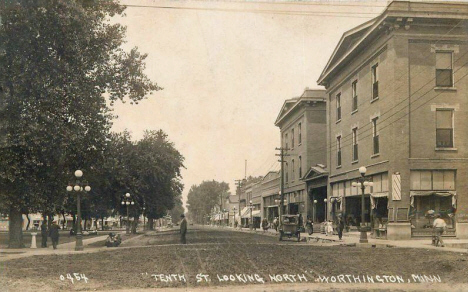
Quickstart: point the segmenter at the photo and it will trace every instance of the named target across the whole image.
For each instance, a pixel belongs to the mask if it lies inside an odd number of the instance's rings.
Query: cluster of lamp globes
[[[69,192],[73,191],[73,190],[78,192],[79,191],[83,191],[89,192],[91,189],[92,188],[88,185],[86,185],[83,189],[83,187],[77,184],[74,186],[72,186],[70,185],[66,187],[66,190]],[[76,178],[80,179],[83,175],[83,172],[80,170],[76,170],[74,174]]]
[[[130,201],[128,200],[126,201],[122,201],[121,204],[124,205],[134,205],[134,201]],[[130,193],[126,193],[125,195],[126,199],[130,199],[130,195],[131,197]]]

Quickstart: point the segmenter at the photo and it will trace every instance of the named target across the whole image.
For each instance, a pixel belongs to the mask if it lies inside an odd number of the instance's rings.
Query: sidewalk
[[[354,245],[358,247],[373,248],[414,248],[433,249],[441,251],[448,251],[453,252],[468,253],[468,239],[444,239],[445,247],[436,247],[431,244],[431,238],[416,239],[396,241],[394,240],[379,239],[371,238],[370,233],[368,233],[368,244],[363,244],[359,243],[360,233],[356,231],[352,232],[344,232],[341,242],[338,238],[338,235],[331,235],[327,236],[326,234],[318,233],[313,233],[311,236],[306,233],[301,233],[301,241],[306,240],[308,244],[313,245]],[[235,229],[231,227],[222,227],[222,229],[228,229],[237,231],[250,233],[253,232],[267,236],[271,236],[280,237],[274,229],[268,229],[265,233],[263,230],[259,229],[252,231],[246,228],[239,229]],[[457,247],[450,247],[452,246],[459,246]]]
[[[104,235],[86,239],[87,238],[83,238],[84,251],[75,251],[76,241],[60,244],[57,245],[57,249],[54,250],[51,244],[46,248],[41,248],[39,247],[35,249],[28,248],[16,249],[2,249],[0,252],[0,262],[9,260],[38,255],[49,255],[53,254],[57,255],[70,254],[78,254],[95,252],[103,250],[108,250],[108,248],[104,246],[102,247],[88,247],[88,245],[97,242],[105,240],[109,235]]]

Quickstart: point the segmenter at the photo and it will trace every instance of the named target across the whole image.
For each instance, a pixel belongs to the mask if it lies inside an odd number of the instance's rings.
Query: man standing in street
[[[184,214],[181,214],[182,221],[180,223],[180,230],[181,242],[182,244],[186,244],[186,238],[187,226],[187,222]]]
[[[46,248],[47,246],[47,239],[48,235],[47,228],[47,221],[45,220],[43,220],[41,226],[41,236],[42,242],[41,246],[42,248]]]
[[[446,224],[444,220],[441,217],[439,213],[438,215],[437,213],[436,218],[433,222],[433,226],[435,234],[437,237],[435,244],[435,246],[439,246],[439,242],[443,248],[444,246],[444,244],[442,239],[442,235],[444,232],[446,228]]]
[[[56,221],[53,221],[53,222],[50,228],[49,232],[49,236],[50,236],[52,241],[53,249],[56,249],[59,239],[59,231],[60,227],[58,226]]]
[[[340,240],[342,240],[342,236],[344,228],[344,221],[341,214],[339,214],[337,218],[337,231],[339,239]]]

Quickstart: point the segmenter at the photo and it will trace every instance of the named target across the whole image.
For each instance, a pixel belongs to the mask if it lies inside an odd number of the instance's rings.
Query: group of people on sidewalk
[[[41,240],[42,238],[41,247],[43,248],[47,248],[47,242],[48,236],[51,238],[53,249],[57,249],[57,247],[59,240],[59,232],[60,228],[56,221],[53,221],[50,227],[51,228],[48,228],[47,223],[48,222],[44,220],[42,223],[41,228]]]

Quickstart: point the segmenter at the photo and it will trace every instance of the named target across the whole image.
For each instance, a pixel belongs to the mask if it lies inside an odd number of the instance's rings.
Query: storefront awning
[[[260,210],[255,210],[252,212],[252,216],[255,217],[261,217],[261,213]]]
[[[437,196],[446,197],[452,196],[452,205],[455,209],[456,207],[456,191],[410,191],[410,203],[411,207],[414,207],[414,197],[417,196],[429,196],[433,195]]]
[[[371,193],[371,197],[376,198],[388,198],[388,192],[380,192],[376,193]]]

